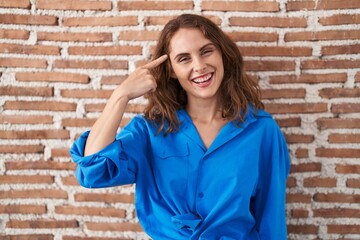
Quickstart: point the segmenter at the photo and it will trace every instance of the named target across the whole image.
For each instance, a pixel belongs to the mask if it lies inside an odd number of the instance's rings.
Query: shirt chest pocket
[[[153,149],[153,165],[155,180],[159,190],[162,194],[167,195],[170,197],[183,194],[187,187],[188,182],[189,166],[189,148],[187,143],[175,146],[160,145],[157,149]]]

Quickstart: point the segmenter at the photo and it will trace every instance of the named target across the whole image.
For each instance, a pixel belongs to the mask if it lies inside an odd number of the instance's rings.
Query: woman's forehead
[[[173,36],[170,40],[169,49],[169,53],[172,54],[176,54],[184,52],[185,53],[195,51],[197,51],[207,44],[212,43],[208,38],[206,38],[202,31],[196,28],[180,28]]]

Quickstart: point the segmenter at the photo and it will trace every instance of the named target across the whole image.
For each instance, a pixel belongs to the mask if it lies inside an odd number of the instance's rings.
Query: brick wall
[[[287,211],[289,239],[360,239],[360,57],[360,0],[250,1],[221,1],[191,0],[179,1],[67,0],[0,0],[0,112],[0,239],[52,239],[59,240],[92,239],[147,239],[137,222],[133,206],[134,190],[133,185],[108,189],[88,190],[79,186],[73,175],[75,167],[68,155],[69,147],[78,135],[91,127],[112,91],[129,73],[149,59],[157,37],[164,24],[174,16],[186,12],[203,14],[213,20],[236,41],[245,57],[247,70],[260,81],[267,110],[274,115],[285,135],[291,152],[292,168],[288,183]],[[138,99],[129,105],[123,124],[133,115],[142,111],[144,100]]]

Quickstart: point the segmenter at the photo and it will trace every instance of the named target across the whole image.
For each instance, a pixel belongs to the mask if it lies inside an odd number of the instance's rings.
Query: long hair
[[[218,26],[208,19],[199,15],[189,14],[183,14],[174,19],[169,21],[165,26],[160,35],[153,57],[155,59],[165,54],[169,55],[169,48],[170,42],[175,33],[181,28],[192,28],[199,29],[204,35],[208,39],[221,51],[224,68],[224,77],[219,89],[222,117],[232,121],[237,124],[244,121],[244,118],[248,111],[248,104],[256,111],[263,108],[260,92],[258,84],[245,73],[243,59],[237,46]],[[179,82],[171,77],[171,61],[167,61],[163,64],[151,70],[157,84],[156,91],[147,94],[148,104],[144,111],[145,117],[158,125],[158,133],[164,130],[166,134],[177,131],[180,124],[176,111],[185,108],[187,101],[187,97]]]

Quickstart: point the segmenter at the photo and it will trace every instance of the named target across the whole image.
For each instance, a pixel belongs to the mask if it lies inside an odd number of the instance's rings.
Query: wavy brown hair
[[[193,28],[198,29],[221,51],[224,67],[224,77],[219,90],[221,105],[222,116],[238,124],[244,121],[244,117],[248,111],[249,105],[251,105],[255,112],[260,109],[263,109],[260,92],[258,84],[254,81],[245,73],[243,59],[237,46],[218,26],[208,19],[202,16],[191,14],[183,14],[172,20],[167,23],[161,33],[153,57],[155,59],[165,54],[169,55],[169,51],[170,41],[176,32],[181,28]],[[149,102],[144,111],[145,117],[157,124],[158,128],[158,133],[164,130],[166,134],[177,131],[179,127],[180,123],[176,113],[177,110],[185,108],[187,101],[186,93],[182,88],[178,81],[171,77],[171,64],[169,60],[163,64],[151,70],[156,80],[157,86],[156,91],[148,94],[147,97]]]

